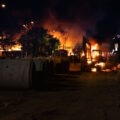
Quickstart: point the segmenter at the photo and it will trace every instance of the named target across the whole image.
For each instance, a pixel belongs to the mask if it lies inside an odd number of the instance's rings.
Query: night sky
[[[34,20],[41,23],[46,19],[48,19],[49,13],[52,12],[56,17],[59,20],[67,22],[74,24],[78,21],[77,24],[81,26],[81,24],[83,28],[87,33],[87,34],[91,35],[100,40],[107,40],[114,36],[116,34],[120,32],[120,5],[118,1],[114,0],[87,0],[78,0],[80,1],[74,0],[14,0],[1,0],[1,3],[5,3],[7,7],[4,9],[1,8],[0,11],[1,16],[0,19],[0,30],[4,30],[17,29],[21,24],[26,23],[32,20]]]

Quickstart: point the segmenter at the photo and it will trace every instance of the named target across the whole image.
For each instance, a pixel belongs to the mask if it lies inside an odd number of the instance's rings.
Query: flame
[[[12,46],[10,50],[13,51],[22,51],[22,45],[21,44],[17,44],[13,46]]]
[[[94,50],[98,50],[99,49],[99,45],[97,44],[93,45],[91,47],[92,52]]]
[[[91,38],[89,38],[89,39],[91,46],[91,51],[95,50],[99,50],[100,48],[99,44],[97,43],[95,39]]]
[[[3,49],[0,44],[0,52],[4,51],[3,50]]]
[[[101,71],[106,72],[111,72],[113,70],[109,69],[104,69]]]
[[[85,55],[84,51],[82,51],[81,57],[84,57]]]
[[[100,53],[99,55],[99,51],[96,50],[100,50],[100,46],[99,45],[96,41],[95,39],[91,38],[89,40],[91,44],[91,48],[92,58],[94,62],[96,58],[99,57]]]
[[[101,63],[96,63],[95,66],[101,66],[102,68],[106,65],[105,64],[104,62],[99,62]]]
[[[90,41],[91,46],[87,43],[86,42],[87,51],[86,55],[87,59],[87,62],[88,64],[92,64],[92,62],[97,60],[97,59],[100,55],[100,53],[99,49],[100,51],[100,46],[99,45],[93,38],[89,38],[89,43]],[[83,52],[81,56],[84,56]]]
[[[91,68],[92,73],[93,72],[97,72],[97,68]]]
[[[87,61],[88,64],[92,64],[92,61],[90,60]]]
[[[92,58],[94,59],[99,56],[99,52],[95,50],[99,50],[99,46],[100,45],[96,44],[91,46]]]
[[[0,52],[9,51],[22,51],[22,45],[20,44],[15,44],[17,45],[10,46],[6,46],[4,51],[3,49],[0,45]]]
[[[72,41],[71,39],[70,41],[69,34],[65,33],[67,34],[63,34],[58,31],[49,31],[49,34],[53,35],[54,38],[56,38],[60,40],[60,44],[61,44],[58,49],[59,50],[60,49],[64,49],[68,51],[68,56],[73,55],[73,53],[72,49],[74,48],[72,42]]]
[[[43,28],[47,29],[49,34],[54,36],[54,38],[56,38],[60,40],[60,44],[61,44],[58,49],[58,50],[60,49],[64,49],[68,51],[68,55],[72,55],[73,53],[72,49],[73,50],[75,47],[77,43],[82,44],[82,39],[84,34],[84,30],[80,27],[82,26],[78,26],[77,24],[71,24],[71,23],[60,20],[59,20],[55,17],[54,13],[49,13],[48,17],[49,18],[45,20],[42,26]]]
[[[12,40],[15,44],[16,45],[8,45],[4,47],[4,50],[1,44],[0,46],[0,51],[1,53],[5,51],[22,51],[22,46],[18,41],[22,35],[23,34],[22,30],[20,33],[15,33],[13,37],[11,38]],[[7,36],[4,32],[3,36],[0,36],[0,39],[5,39],[10,36],[8,34]],[[1,56],[1,55],[0,54],[0,56]]]

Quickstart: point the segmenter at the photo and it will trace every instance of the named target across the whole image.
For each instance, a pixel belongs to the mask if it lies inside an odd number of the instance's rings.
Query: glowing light
[[[101,71],[105,72],[111,72],[113,70],[109,69],[106,69]]]
[[[55,30],[52,31],[55,32]]]
[[[1,41],[2,39],[6,39],[6,36],[0,36]]]
[[[81,55],[81,57],[84,57],[85,55],[84,50]]]
[[[97,68],[91,68],[92,73],[93,72],[97,72]]]
[[[74,45],[72,41],[72,40],[74,40],[69,37],[71,36],[66,33],[64,34],[57,30],[53,29],[50,30],[50,28],[48,32],[50,35],[53,35],[53,38],[56,38],[60,40],[60,45],[58,49],[58,50],[63,49],[68,51],[68,56],[74,55],[73,51],[72,51],[74,47]],[[48,27],[47,28],[48,30]]]
[[[117,71],[117,67],[115,65],[112,69],[113,71]]]
[[[92,64],[92,61],[90,60],[87,61],[88,64]]]
[[[99,66],[104,67],[105,65],[105,63],[103,62],[99,62],[101,63],[96,63],[95,66]]]
[[[103,52],[102,54],[103,58],[105,55]]]
[[[12,46],[10,50],[13,51],[22,51],[22,46],[19,44],[15,44],[17,45]]]
[[[53,35],[53,38],[55,38],[57,37]]]
[[[98,50],[99,48],[98,44],[94,44],[96,45],[92,45],[91,49],[92,55],[93,60],[94,59],[98,56],[99,56],[99,52],[98,51],[94,51],[94,50]]]
[[[115,51],[118,51],[118,48],[119,46],[117,42],[115,45]]]
[[[34,23],[34,21],[29,22],[33,25]]]
[[[2,8],[6,8],[6,5],[5,4],[1,4],[1,6]]]
[[[28,26],[24,24],[22,25],[27,31],[28,27]]]
[[[22,51],[22,45],[18,44],[15,45],[11,46],[4,47],[6,48],[5,49],[4,51],[0,45],[0,50],[1,52],[8,51]]]
[[[70,49],[66,50],[68,51],[68,56],[74,55],[73,51],[71,50],[73,49],[68,50]]]
[[[92,44],[91,50],[94,51],[92,50],[97,50],[99,47],[99,45],[97,44],[93,45]]]

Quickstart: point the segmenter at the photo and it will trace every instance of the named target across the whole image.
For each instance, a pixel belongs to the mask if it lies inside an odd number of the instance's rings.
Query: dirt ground
[[[7,91],[1,90],[0,93],[0,120],[120,120],[120,74],[116,73],[84,73],[76,74],[70,73],[72,74],[65,74],[57,75],[53,78],[49,78],[49,80],[44,80],[47,82],[46,83],[39,85],[38,89],[25,90],[21,91],[5,90]]]

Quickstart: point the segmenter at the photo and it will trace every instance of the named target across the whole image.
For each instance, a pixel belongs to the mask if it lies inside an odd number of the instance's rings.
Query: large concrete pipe
[[[43,68],[44,72],[45,73],[46,73],[50,75],[50,74],[54,74],[54,64],[53,60],[47,59],[46,59],[44,63],[44,70]]]
[[[33,64],[31,60],[15,60],[3,59],[5,60],[0,60],[0,88],[8,88],[15,89],[13,88],[18,89],[26,89],[31,87],[32,82],[32,78]]]
[[[36,59],[38,58],[34,59],[33,60],[35,64],[36,72],[39,72],[47,74],[53,73],[54,65],[54,64],[52,60],[44,59]]]
[[[53,63],[52,65],[53,62],[52,61],[45,58],[34,58],[33,61],[35,65],[35,69],[36,67],[35,72],[33,84],[33,88],[41,89],[43,86],[48,84],[48,80],[49,82],[52,74],[53,75],[54,72],[52,72],[53,70]]]
[[[38,72],[43,72],[44,64],[44,59],[35,58],[34,60],[33,58],[33,60],[35,64],[35,69],[36,67],[35,71]]]

